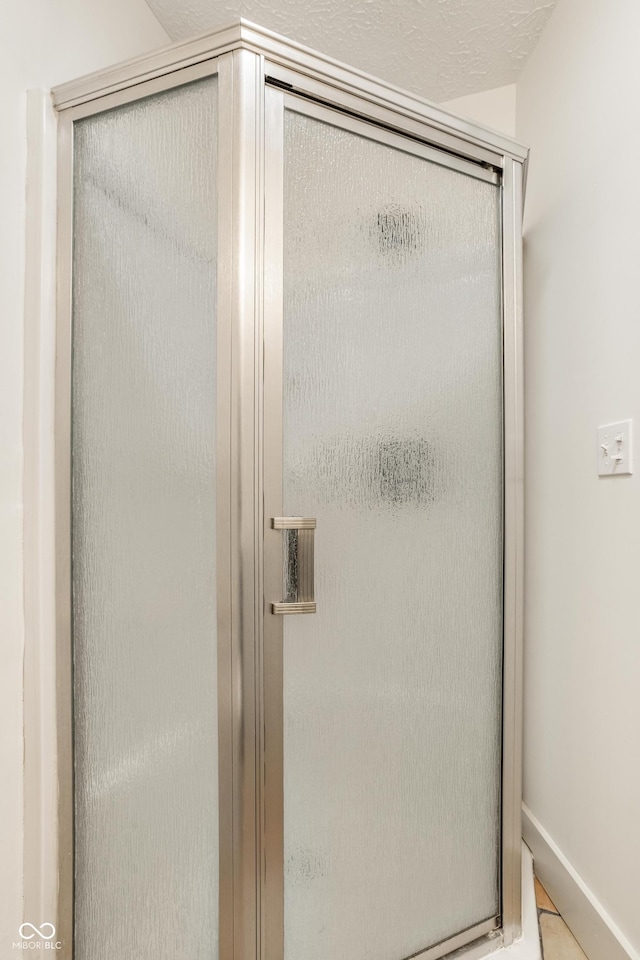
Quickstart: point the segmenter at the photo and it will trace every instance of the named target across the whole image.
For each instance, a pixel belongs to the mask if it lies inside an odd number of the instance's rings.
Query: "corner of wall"
[[[457,98],[440,104],[445,109],[473,120],[483,125],[514,139],[516,131],[516,84],[509,84],[478,93]]]

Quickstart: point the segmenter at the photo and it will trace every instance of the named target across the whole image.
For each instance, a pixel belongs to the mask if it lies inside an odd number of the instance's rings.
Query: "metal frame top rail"
[[[395,114],[426,123],[445,136],[449,135],[466,144],[470,155],[474,154],[474,147],[490,152],[496,157],[508,156],[520,162],[527,162],[528,150],[524,145],[495,131],[488,130],[471,120],[458,116],[419,96],[409,93],[244,19],[238,19],[235,23],[216,31],[201,35],[189,41],[173,44],[161,50],[56,86],[52,91],[53,104],[59,112],[82,103],[219,56],[232,50],[243,48],[262,55],[269,63],[268,73],[275,78],[288,82],[282,71],[293,70],[299,78],[304,77],[308,83],[318,83],[365,98],[373,105],[391,108]]]

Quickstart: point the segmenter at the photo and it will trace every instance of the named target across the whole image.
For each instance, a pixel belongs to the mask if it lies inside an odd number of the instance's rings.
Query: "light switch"
[[[599,427],[597,432],[598,446],[598,475],[603,476],[628,475],[632,473],[632,420],[627,420]]]

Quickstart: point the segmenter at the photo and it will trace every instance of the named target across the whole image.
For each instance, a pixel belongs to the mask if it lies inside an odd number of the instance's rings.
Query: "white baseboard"
[[[585,953],[590,960],[640,960],[640,955],[624,936],[607,912],[527,806],[523,803],[523,838],[533,853],[535,872]]]

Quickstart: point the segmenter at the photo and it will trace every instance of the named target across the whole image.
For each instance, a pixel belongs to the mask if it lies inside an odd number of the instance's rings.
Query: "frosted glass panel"
[[[76,859],[75,960],[110,960],[132,956],[140,960],[215,960],[218,956],[218,855],[215,518],[216,187],[217,89],[212,78],[80,121],[75,128],[75,211],[73,368],[73,562]]]
[[[284,515],[316,517],[316,615],[284,617],[285,803],[285,953],[287,960],[399,960],[498,914],[502,610],[502,504],[501,349],[499,188],[301,115],[287,113],[285,131],[285,334]]]

